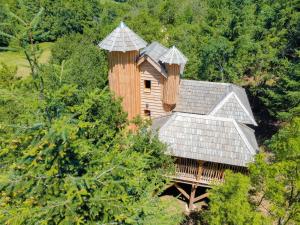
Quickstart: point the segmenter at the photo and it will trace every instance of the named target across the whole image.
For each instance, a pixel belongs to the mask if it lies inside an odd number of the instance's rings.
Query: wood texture
[[[195,200],[193,201],[194,203],[203,199],[209,197],[209,193],[205,193],[201,195],[193,199]]]
[[[193,210],[194,209],[194,205],[193,205],[195,197],[197,186],[193,184],[191,186],[191,192],[189,200],[189,210]]]
[[[174,185],[177,189],[178,190],[179,190],[181,194],[185,196],[185,198],[189,200],[190,198],[190,196],[186,193],[184,189],[180,187],[177,183],[174,183]]]
[[[190,184],[190,191],[187,191],[187,185],[184,190],[184,188],[180,186],[181,182],[178,182],[174,181],[173,185],[188,201],[188,209],[191,210],[189,211],[194,210],[199,207],[200,208],[204,207],[202,206],[207,206],[207,204],[205,200],[204,199],[209,197],[209,193],[203,193],[197,196],[197,189],[199,186],[198,184],[194,183]],[[193,204],[197,202],[199,202],[197,206]],[[168,186],[168,188],[170,187],[172,186]],[[202,201],[200,202],[198,201]]]
[[[195,179],[200,180],[201,178],[201,177],[203,169],[203,161],[198,161],[198,165],[197,178]]]
[[[144,117],[144,110],[150,110],[151,112],[151,118],[155,118],[166,115],[166,111],[164,109],[162,100],[164,77],[146,60],[140,64],[140,72],[141,78],[140,82],[141,104],[140,109],[142,117]],[[145,86],[145,80],[150,80],[151,82],[151,90],[145,90],[144,84]]]
[[[141,97],[140,96],[140,74],[137,67],[136,62],[137,58],[139,54],[138,51],[130,51],[126,52],[109,52],[109,84],[111,91],[115,93],[115,95],[122,98],[122,104],[123,108],[128,114],[128,119],[130,120],[137,116],[140,112]]]
[[[170,64],[166,64],[167,68],[168,78],[164,80],[163,96],[163,100],[164,104],[170,105],[174,105],[176,104],[179,87],[180,77],[180,66],[175,64],[169,65]]]
[[[217,163],[209,162],[205,162],[192,159],[184,158],[177,158],[175,164],[175,177],[179,179],[205,184],[210,184],[214,182],[223,182],[224,180],[224,172],[228,169],[233,171],[234,172],[238,172],[246,174],[247,172],[247,168]]]

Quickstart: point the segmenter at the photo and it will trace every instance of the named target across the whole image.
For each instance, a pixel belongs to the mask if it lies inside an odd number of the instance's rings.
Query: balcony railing
[[[234,172],[247,173],[247,168],[243,167],[240,167],[224,164],[210,162],[206,162],[192,159],[184,158],[177,158],[175,162],[175,172],[172,176],[173,178],[178,179],[189,182],[194,182],[208,185],[214,182],[219,183],[224,181],[224,174],[225,170],[231,170]]]

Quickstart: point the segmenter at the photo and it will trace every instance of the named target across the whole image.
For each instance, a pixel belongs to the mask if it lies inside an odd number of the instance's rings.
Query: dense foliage
[[[265,129],[261,124],[276,125],[286,123],[272,139],[265,142],[265,148],[250,167],[249,177],[228,173],[225,184],[212,189],[208,214],[201,221],[205,220],[211,224],[267,224],[275,221],[279,224],[299,223],[299,159],[300,66],[299,61],[300,13],[298,0],[150,0],[107,1],[93,0],[78,1],[66,0],[53,1],[49,0],[0,0],[0,49],[24,52],[31,67],[31,76],[22,79],[15,77],[16,68],[0,64],[0,223],[15,224],[33,224],[37,222],[48,224],[91,223],[97,222],[104,223],[113,222],[125,224],[178,224],[181,217],[166,210],[165,204],[156,197],[166,179],[161,175],[169,168],[170,159],[163,154],[164,147],[153,134],[143,127],[135,135],[126,130],[126,116],[121,110],[119,100],[115,100],[107,89],[107,61],[104,53],[95,45],[123,20],[148,42],[155,40],[169,47],[174,44],[181,49],[189,60],[184,74],[184,78],[237,83],[247,88],[256,117],[260,125],[258,131],[273,133],[273,129]],[[38,42],[55,41],[50,62],[44,66],[38,63],[37,58],[40,53]]]
[[[292,115],[299,114],[299,109],[291,110],[298,106],[300,97],[299,90],[300,73],[299,66],[299,44],[300,30],[299,7],[297,7],[297,0],[288,1],[284,0],[248,0],[238,1],[225,0],[199,1],[188,0],[116,1],[98,1],[94,0],[84,1],[41,1],[33,0],[25,1],[13,0],[7,1],[2,0],[0,11],[0,19],[4,21],[3,30],[11,34],[18,33],[20,28],[16,19],[5,12],[7,8],[28,21],[42,7],[45,11],[34,35],[35,40],[39,42],[56,40],[60,37],[73,33],[82,33],[87,35],[90,41],[95,43],[100,40],[118,24],[120,20],[125,20],[127,24],[149,42],[156,40],[168,46],[175,44],[186,54],[189,59],[184,76],[188,78],[240,83],[249,87],[251,93],[261,101],[260,107],[265,107],[269,112],[271,116],[287,119]],[[2,36],[0,40],[0,46],[8,45],[7,37]]]
[[[0,220],[2,224],[33,224],[37,222],[47,224],[85,224],[95,222],[120,222],[128,224],[151,224],[155,221],[166,224],[171,224],[180,219],[180,215],[172,215],[164,213],[165,207],[154,193],[159,193],[165,182],[163,175],[169,167],[171,161],[164,153],[164,145],[159,142],[156,137],[143,128],[136,134],[129,133],[126,128],[126,114],[122,112],[120,103],[114,100],[106,89],[90,89],[86,86],[84,92],[75,85],[62,85],[54,89],[47,89],[44,93],[44,99],[40,99],[37,91],[33,91],[33,84],[26,87],[11,87],[11,89],[4,89],[8,96],[5,102],[1,102],[1,110],[8,107],[6,111],[2,112],[7,117],[1,117],[1,146],[0,157],[1,161],[0,174],[1,209]],[[16,89],[18,94],[21,90],[34,93],[16,98],[9,99]],[[17,109],[18,118],[12,119],[13,115],[8,114]],[[4,84],[9,81],[1,80]]]
[[[155,212],[159,217],[161,208],[157,199],[153,195],[153,191],[159,190],[163,184],[162,174],[168,159],[163,153],[163,145],[146,133],[142,133],[138,136],[128,134],[122,128],[125,124],[125,115],[122,111],[118,102],[114,103],[106,91],[95,90],[83,97],[76,87],[65,86],[48,96],[40,110],[42,115],[38,122],[20,130],[13,139],[8,140],[1,152],[1,160],[2,164],[1,173],[1,213],[0,222],[12,224],[31,224],[37,222],[50,224],[69,223],[85,224],[94,221],[110,222],[114,221],[125,222],[129,224],[140,223],[146,224],[148,216],[152,216]]]
[[[238,174],[227,174],[225,184],[212,189],[210,211],[208,218],[209,224],[272,224],[272,221],[279,225],[288,224],[296,224],[300,223],[300,177],[299,173],[300,161],[300,118],[296,117],[287,125],[278,132],[267,144],[270,149],[269,154],[261,153],[257,155],[255,162],[250,165],[249,178],[244,175]],[[239,218],[237,223],[236,218]]]
[[[226,177],[226,181],[224,185],[217,186],[210,191],[210,198],[211,202],[208,217],[209,224],[215,225],[222,224],[230,224],[243,225],[247,224],[252,225],[265,224],[269,224],[266,218],[263,217],[260,213],[255,211],[254,207],[249,202],[250,180],[249,178],[241,174],[234,174],[227,170]]]
[[[179,212],[167,213],[167,206],[172,203],[163,202],[157,197],[167,181],[164,175],[171,167],[171,159],[164,153],[165,147],[147,127],[147,124],[139,123],[137,133],[131,133],[127,128],[127,117],[121,108],[120,100],[113,97],[106,87],[106,61],[103,53],[89,40],[81,35],[74,35],[58,40],[52,51],[52,58],[49,64],[43,65],[36,60],[39,49],[37,44],[26,39],[37,30],[29,25],[34,23],[38,26],[42,13],[37,13],[29,23],[24,23],[12,39],[11,46],[19,49],[24,52],[31,67],[31,76],[20,79],[15,76],[16,68],[3,64],[0,69],[1,100],[0,105],[0,206],[0,224],[81,224],[110,223],[133,224],[178,224],[183,216]],[[18,22],[22,23],[22,18],[18,17]]]

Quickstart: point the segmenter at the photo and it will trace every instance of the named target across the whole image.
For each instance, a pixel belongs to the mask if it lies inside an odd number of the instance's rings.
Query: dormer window
[[[151,80],[144,80],[144,91],[147,92],[151,92]]]

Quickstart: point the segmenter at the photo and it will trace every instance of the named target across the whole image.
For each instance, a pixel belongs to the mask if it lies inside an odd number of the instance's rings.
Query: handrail
[[[237,172],[246,173],[247,169],[243,167],[241,167],[230,165],[211,162],[205,162],[193,159],[185,158],[176,158],[175,165],[175,177],[182,179],[186,179],[195,181],[196,182],[208,184],[214,182],[223,182],[224,180],[224,172],[228,169],[234,171],[232,172]]]

